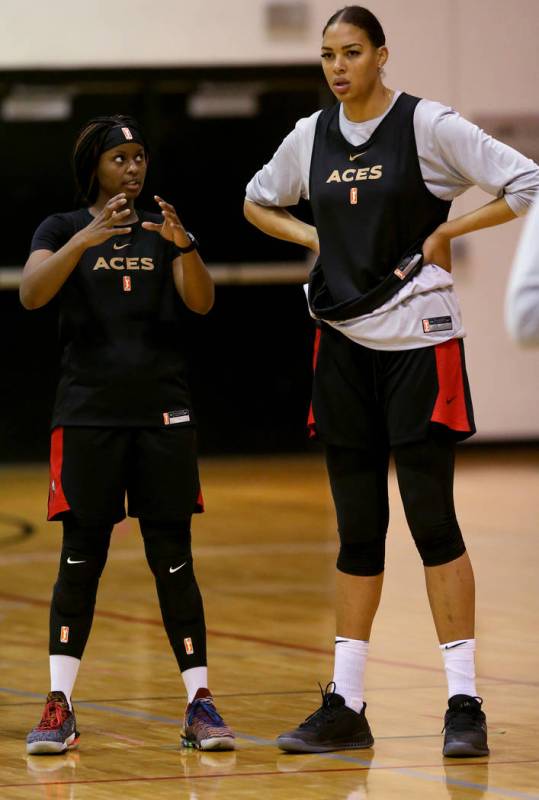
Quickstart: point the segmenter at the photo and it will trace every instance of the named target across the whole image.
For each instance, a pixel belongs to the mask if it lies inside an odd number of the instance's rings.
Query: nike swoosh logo
[[[366,153],[368,151],[362,151],[362,152],[355,155],[351,155],[350,153],[349,159],[350,161],[354,161],[358,158]]]
[[[444,650],[451,649],[458,647],[466,643],[464,641],[451,645],[446,645],[444,648]]]
[[[450,404],[456,399],[456,395],[455,395],[451,397],[446,399],[446,404]]]
[[[184,562],[179,566],[174,568],[170,567],[169,570],[169,571],[171,574],[176,572],[182,568],[188,562]]]
[[[86,563],[85,560],[72,560],[70,556],[69,558],[68,556],[67,563],[71,565],[73,564],[77,564]]]
[[[131,244],[129,242],[125,244],[120,244],[122,245],[115,243],[113,245],[113,249],[118,250],[123,249]]]

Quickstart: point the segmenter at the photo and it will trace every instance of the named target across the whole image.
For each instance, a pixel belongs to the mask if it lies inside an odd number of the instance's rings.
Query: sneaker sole
[[[213,737],[203,740],[199,743],[194,740],[189,739],[183,736],[182,739],[182,746],[186,748],[196,749],[206,751],[230,751],[236,749],[235,740],[231,737]]]
[[[27,754],[34,755],[45,754],[60,754],[77,747],[79,740],[79,734],[74,733],[64,742],[58,742],[47,740],[35,741],[27,744],[26,749]]]
[[[443,756],[448,758],[469,757],[480,757],[488,756],[490,752],[488,747],[476,747],[468,742],[460,742],[452,742],[444,746],[443,751]]]
[[[352,742],[345,742],[337,744],[332,743],[317,745],[310,744],[291,737],[279,737],[277,740],[278,747],[286,752],[297,753],[318,753],[354,749],[366,749],[371,748],[374,744],[374,739],[371,737],[362,741]]]

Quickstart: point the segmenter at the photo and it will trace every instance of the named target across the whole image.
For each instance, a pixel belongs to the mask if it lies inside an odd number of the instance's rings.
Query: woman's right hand
[[[422,251],[425,264],[431,264],[440,267],[448,272],[451,272],[451,251],[450,238],[443,233],[442,226],[438,227],[424,242]]]
[[[41,308],[56,295],[75,268],[86,249],[100,244],[117,235],[125,235],[131,233],[131,227],[114,227],[133,213],[131,209],[122,207],[127,203],[125,193],[121,193],[110,199],[103,208],[86,227],[76,233],[57,252],[39,248],[31,253],[24,267],[20,287],[20,297],[22,305],[27,309]]]
[[[287,210],[281,207],[263,206],[251,201],[246,198],[244,204],[244,215],[249,222],[270,236],[306,247],[314,252],[319,254],[319,239],[316,227],[300,220],[294,216]]]
[[[99,245],[111,238],[113,236],[130,234],[132,227],[116,227],[132,213],[130,208],[122,208],[127,202],[125,193],[120,193],[109,200],[103,208],[86,227],[74,235],[73,239],[87,248]]]

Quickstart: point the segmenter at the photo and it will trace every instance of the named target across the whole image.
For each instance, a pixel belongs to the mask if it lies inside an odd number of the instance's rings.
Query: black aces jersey
[[[421,251],[424,240],[447,218],[451,203],[433,196],[426,187],[420,170],[413,124],[414,111],[419,99],[403,93],[377,127],[369,140],[356,148],[344,138],[339,126],[339,103],[324,111],[318,116],[310,169],[310,199],[320,243],[320,255],[309,280],[309,306],[318,317],[329,320],[347,320],[371,312],[395,294],[414,273],[398,276],[393,273],[403,257]]]
[[[173,282],[172,262],[179,254],[178,249],[159,235],[141,228],[141,221],[162,221],[161,215],[137,211],[139,221],[131,225],[131,234],[113,237],[103,244],[87,249],[58,294],[59,308],[59,335],[62,354],[60,375],[51,425],[104,426],[160,426],[167,423],[167,414],[181,412],[182,424],[193,422],[183,350],[184,334],[181,323],[182,302]],[[32,240],[31,250],[45,249],[57,251],[76,233],[91,223],[92,217],[87,208],[68,213],[56,214],[46,219],[38,228]]]

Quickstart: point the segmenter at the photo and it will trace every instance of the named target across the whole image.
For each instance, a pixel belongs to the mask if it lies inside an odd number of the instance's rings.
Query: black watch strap
[[[192,233],[186,231],[186,235],[190,239],[190,243],[187,247],[182,247],[175,245],[181,254],[186,254],[198,249],[198,243],[196,239]]]

